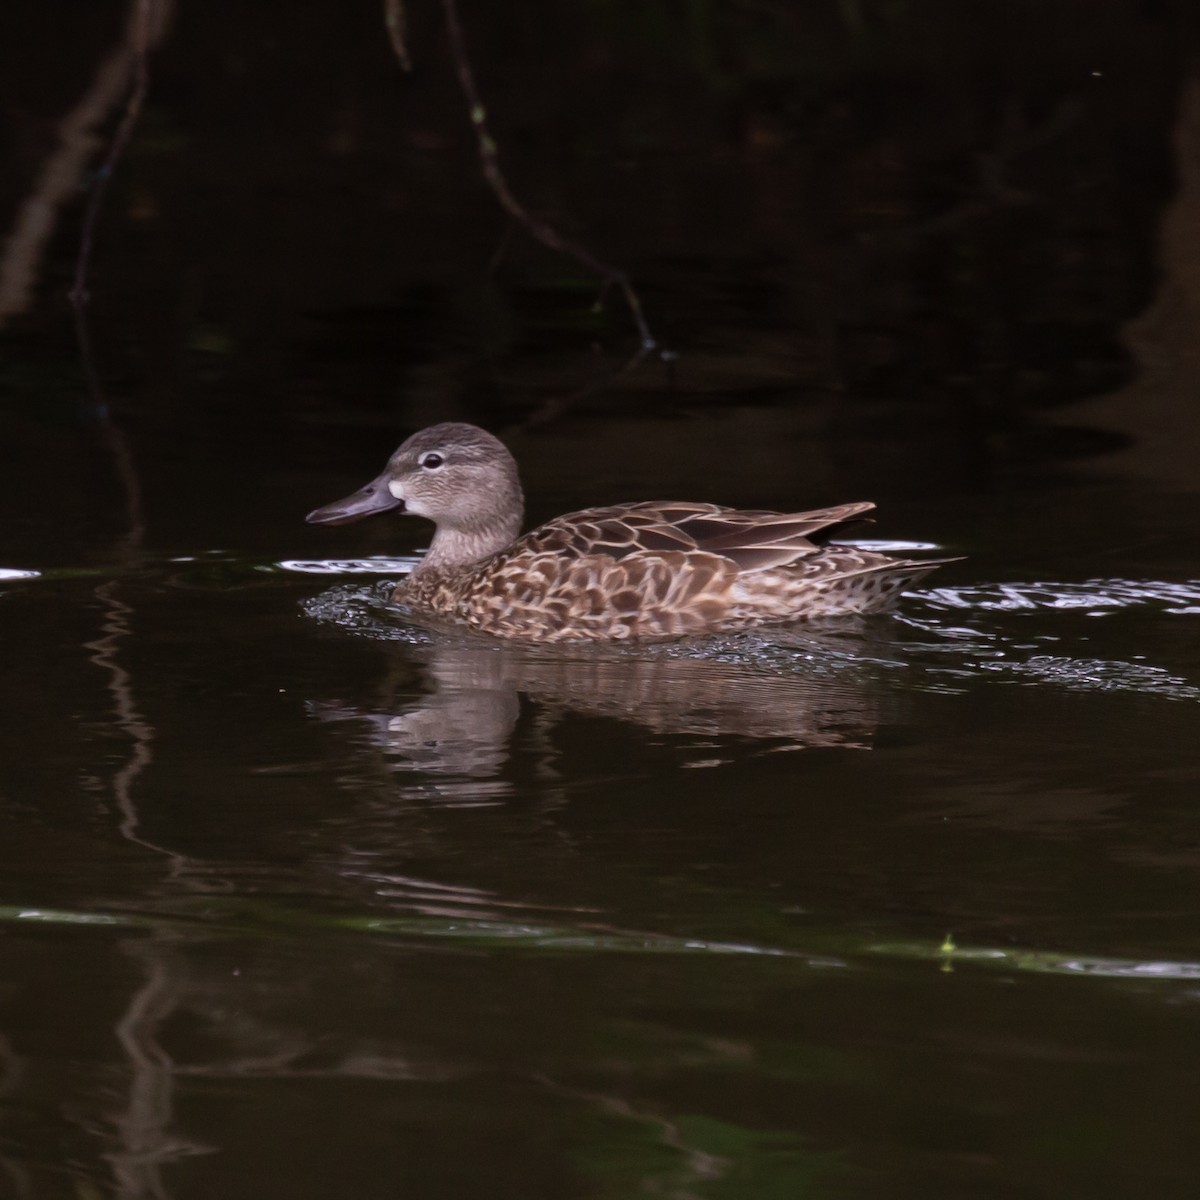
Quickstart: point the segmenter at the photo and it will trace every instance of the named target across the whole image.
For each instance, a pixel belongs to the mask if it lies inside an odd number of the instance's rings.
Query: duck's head
[[[518,535],[523,513],[523,499],[515,461],[503,443],[482,429],[465,423],[445,423],[426,428],[407,439],[391,457],[383,473],[352,495],[307,514],[308,523],[338,525],[385,511],[397,510],[431,519],[438,528],[424,564],[457,565],[485,558],[507,545]]]

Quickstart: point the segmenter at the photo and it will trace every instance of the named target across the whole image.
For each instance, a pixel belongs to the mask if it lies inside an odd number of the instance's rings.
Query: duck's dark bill
[[[306,521],[312,524],[337,525],[351,522],[374,514],[396,509],[403,509],[405,503],[391,494],[384,480],[376,479],[350,496],[317,509],[307,514]]]

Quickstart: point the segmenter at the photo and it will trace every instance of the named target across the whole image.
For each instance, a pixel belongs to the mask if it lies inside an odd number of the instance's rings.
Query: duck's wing
[[[690,552],[716,555],[734,562],[740,571],[755,571],[783,566],[817,552],[839,527],[860,519],[875,506],[867,501],[788,515],[772,511],[732,509],[710,504],[682,502],[648,502],[584,510],[558,517],[526,535],[517,545],[532,552],[554,552],[571,557],[604,556],[620,559],[636,553]]]

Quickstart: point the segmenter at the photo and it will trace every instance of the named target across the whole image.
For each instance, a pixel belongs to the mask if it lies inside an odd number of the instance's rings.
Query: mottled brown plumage
[[[382,475],[354,495],[309,514],[309,523],[338,524],[395,507],[433,520],[437,528],[429,551],[394,597],[416,614],[451,619],[502,637],[544,641],[651,639],[733,630],[812,617],[883,611],[892,606],[904,588],[947,560],[905,560],[855,546],[827,544],[832,533],[874,509],[872,503],[853,503],[802,513],[738,510],[705,503],[644,502],[589,509],[561,516],[520,537],[523,502],[515,461],[501,442],[476,426],[449,422],[417,432],[396,451]]]

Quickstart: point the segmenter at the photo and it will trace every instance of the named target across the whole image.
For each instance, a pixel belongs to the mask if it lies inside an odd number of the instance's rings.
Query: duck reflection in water
[[[378,707],[339,702],[318,702],[310,709],[319,720],[365,723],[370,745],[384,752],[390,770],[428,775],[420,790],[450,800],[488,802],[508,793],[504,770],[514,737],[522,736],[522,754],[533,752],[541,767],[555,770],[560,729],[568,717],[615,718],[666,738],[680,738],[685,757],[710,765],[757,750],[827,747],[870,749],[879,724],[897,719],[898,693],[878,677],[890,663],[871,646],[876,637],[865,623],[839,621],[836,628],[777,631],[769,643],[743,635],[726,641],[653,647],[598,647],[566,653],[484,639],[440,636],[427,644],[393,646],[392,667]]]

